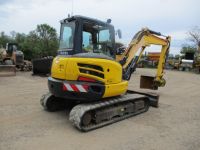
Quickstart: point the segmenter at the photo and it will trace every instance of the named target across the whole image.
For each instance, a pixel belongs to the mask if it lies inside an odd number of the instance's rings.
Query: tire
[[[39,74],[44,75],[49,74],[51,70],[51,66],[52,64],[53,58],[39,58],[41,59],[36,59],[32,60],[33,75],[34,74]]]

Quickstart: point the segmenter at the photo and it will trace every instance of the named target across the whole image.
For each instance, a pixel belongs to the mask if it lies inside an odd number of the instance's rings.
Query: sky
[[[146,27],[156,31],[160,32],[165,35],[170,35],[172,38],[170,52],[174,54],[178,54],[183,44],[188,42],[187,37],[187,32],[195,26],[200,26],[200,0],[47,0],[0,0],[0,32],[3,31],[8,34],[10,34],[10,31],[14,31],[28,34],[30,31],[35,29],[38,24],[46,23],[56,28],[57,32],[59,33],[60,24],[59,21],[65,18],[67,18],[68,14],[79,15],[83,15],[89,17],[96,18],[105,21],[110,18],[112,19],[112,23],[115,27],[115,29],[122,29],[122,43],[128,44],[136,32],[138,32],[141,28]],[[158,51],[160,47],[150,47],[149,50],[152,51]]]

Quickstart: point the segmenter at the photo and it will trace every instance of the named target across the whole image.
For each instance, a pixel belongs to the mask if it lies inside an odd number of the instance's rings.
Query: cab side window
[[[87,32],[83,31],[83,38],[82,36],[83,41],[82,44],[83,42],[82,48],[84,52],[92,52],[93,50],[92,36],[90,32]]]

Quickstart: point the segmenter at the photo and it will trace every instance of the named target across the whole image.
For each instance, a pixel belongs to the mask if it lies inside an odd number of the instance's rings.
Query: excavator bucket
[[[16,74],[16,69],[15,65],[0,65],[0,77],[13,76],[17,75]]]
[[[155,77],[151,76],[149,76],[141,75],[140,80],[140,88],[142,88],[156,90],[158,89],[158,86],[155,86],[154,81]]]

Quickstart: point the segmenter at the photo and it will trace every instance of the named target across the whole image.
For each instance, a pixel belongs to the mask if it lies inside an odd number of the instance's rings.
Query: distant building
[[[148,56],[147,54],[148,58],[148,60],[151,61],[159,61],[159,60],[161,53],[159,52],[148,52]]]

